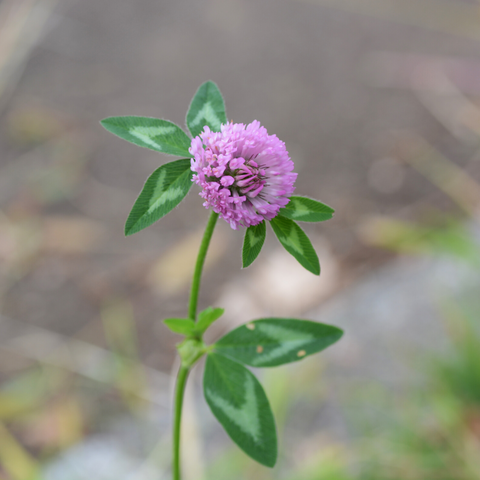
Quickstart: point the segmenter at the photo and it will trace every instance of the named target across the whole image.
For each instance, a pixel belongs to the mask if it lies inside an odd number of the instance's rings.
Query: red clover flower
[[[288,154],[284,143],[275,135],[269,135],[265,127],[256,120],[248,125],[228,123],[221,126],[221,132],[212,132],[207,125],[201,134],[193,139],[189,151],[194,157],[191,161],[191,168],[194,173],[193,180],[203,188],[199,195],[205,199],[204,206],[214,210],[236,230],[240,226],[255,226],[265,219],[270,220],[276,216],[281,208],[286,206],[295,188],[294,183],[298,174],[292,172],[294,165]]]

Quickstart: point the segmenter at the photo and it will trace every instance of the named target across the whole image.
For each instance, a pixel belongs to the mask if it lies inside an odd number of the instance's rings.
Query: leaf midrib
[[[234,348],[239,346],[242,347],[254,347],[259,344],[263,346],[268,346],[277,345],[275,346],[284,345],[288,345],[292,343],[299,342],[297,341],[301,339],[296,339],[288,340],[284,342],[272,341],[266,341],[259,339],[259,341],[255,343],[239,343],[241,342],[215,344],[215,348]],[[306,340],[304,345],[309,345],[313,343],[316,343],[320,341],[327,340],[337,337],[337,335],[332,333],[326,337],[321,337],[310,340]]]
[[[305,254],[299,252],[294,249],[290,246],[284,245],[284,248],[289,249],[293,252],[292,255],[297,258],[298,257],[302,258],[313,270],[317,271],[317,262],[311,261],[310,257]],[[294,220],[278,215],[282,219],[287,219],[287,223],[288,221],[292,222],[292,229],[297,229],[305,236],[300,236],[299,240],[300,240],[302,246],[307,246],[314,251],[313,246],[309,240],[307,243],[308,238],[301,228],[296,224]],[[284,237],[288,238],[288,233],[290,229],[286,231],[282,228],[281,219],[280,222],[276,222],[275,225],[282,233]]]
[[[221,368],[216,367],[217,370],[222,378],[222,379],[226,385],[229,392],[232,396],[233,397],[235,397],[232,392],[239,391],[234,389],[230,388],[230,385],[233,385],[234,387],[238,386],[236,383],[232,382],[227,374],[223,372]],[[225,357],[230,361],[231,361],[247,371],[247,372],[251,373],[244,365],[231,358],[216,352],[213,356],[209,354],[209,358],[213,361],[216,366],[217,364],[217,360],[216,362],[215,356]],[[242,400],[246,400],[243,397]]]
[[[188,150],[187,145],[184,141],[182,134],[183,133],[190,143],[190,138],[179,126],[172,122],[168,120],[164,119],[158,119],[154,117],[132,116],[128,116],[129,118],[133,118],[157,120],[168,123],[173,126],[177,129],[173,135],[165,136],[158,135],[151,138],[161,138],[163,143],[169,146],[177,148],[177,149],[186,148],[185,152],[185,156],[192,158],[192,156]],[[106,118],[103,122],[114,127],[122,130],[129,135],[134,136],[134,135],[130,133],[130,129],[124,126],[117,123],[108,122]],[[173,140],[173,138],[177,138],[179,142],[168,141],[169,138]],[[161,153],[165,153],[160,150],[156,150]],[[151,146],[147,148],[151,148]]]

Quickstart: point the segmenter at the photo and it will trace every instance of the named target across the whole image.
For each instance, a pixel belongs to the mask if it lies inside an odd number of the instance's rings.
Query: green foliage
[[[183,335],[201,338],[202,334],[208,329],[208,327],[223,315],[225,309],[209,307],[198,314],[198,321],[196,324],[193,319],[183,318],[172,318],[164,320],[164,322],[169,329],[174,332]]]
[[[275,466],[277,455],[277,439],[274,418],[267,398],[261,385],[253,374],[242,365],[222,355],[215,353],[208,353],[204,377],[204,392],[206,400],[214,415],[218,420],[235,443],[251,457],[263,465],[270,467]]]
[[[478,244],[463,222],[443,218],[440,226],[421,225],[389,218],[380,218],[372,220],[366,224],[363,233],[364,238],[368,243],[405,254],[416,254],[443,255],[455,258],[480,266],[480,255]]]
[[[266,235],[266,228],[265,221],[263,221],[255,226],[251,226],[246,229],[242,253],[243,268],[245,268],[252,264],[259,254],[262,248],[265,241]]]
[[[283,216],[296,221],[311,222],[320,222],[333,218],[334,210],[330,207],[316,200],[307,197],[295,196],[291,196],[288,204],[284,208],[280,209],[279,214]]]
[[[170,318],[164,320],[165,325],[173,332],[183,335],[191,335],[195,328],[195,323],[192,319],[176,318]]]
[[[453,350],[448,357],[441,357],[436,362],[436,373],[451,393],[466,404],[480,409],[480,326],[478,320],[478,314],[480,303],[477,297],[459,302],[446,299],[442,300],[442,308],[451,333],[451,341]],[[476,297],[476,291],[472,294]]]
[[[301,265],[313,274],[320,275],[320,264],[316,253],[309,239],[302,229],[292,220],[277,214],[270,222],[275,234],[280,242],[289,253],[294,256]]]
[[[191,140],[182,129],[173,123],[166,120],[147,117],[135,116],[122,116],[118,117],[110,117],[101,121],[102,126],[109,131],[121,138],[139,146],[153,150],[161,153],[185,157],[190,156],[189,151]]]
[[[266,318],[253,321],[239,327],[223,336],[214,346],[214,350],[239,362],[256,367],[271,367],[298,361],[309,355],[319,352],[339,340],[343,334],[342,330],[336,327],[311,321],[285,318]]]
[[[199,87],[191,102],[186,118],[186,124],[193,137],[198,136],[203,130],[206,124],[212,131],[216,132],[220,131],[221,124],[227,123],[224,101],[218,86],[213,81],[207,81]]]
[[[270,367],[298,361],[307,356],[320,351],[337,341],[344,334],[339,328],[310,321],[290,319],[268,318],[253,321],[230,332],[208,349],[204,380],[204,389],[205,397],[213,413],[234,441],[249,455],[263,465],[274,466],[276,457],[276,429],[269,403],[261,386],[254,376],[238,362],[257,367]]]
[[[205,332],[210,325],[218,319],[224,314],[224,309],[218,308],[209,307],[198,314],[198,321],[195,327],[195,330],[200,333]]]
[[[192,183],[191,181],[192,173],[189,159],[182,159],[165,164],[158,168],[147,180],[142,191],[136,201],[130,213],[125,226],[125,235],[131,235],[149,226],[164,216],[176,207],[183,199],[187,194],[191,187]]]

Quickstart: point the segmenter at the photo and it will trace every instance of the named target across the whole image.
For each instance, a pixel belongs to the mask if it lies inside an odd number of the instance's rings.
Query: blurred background
[[[163,327],[162,318],[184,316],[193,264],[207,216],[196,187],[177,209],[149,229],[125,239],[123,224],[147,176],[169,158],[124,142],[103,130],[98,123],[103,117],[128,114],[166,118],[183,126],[185,112],[198,85],[211,78],[224,93],[228,119],[246,124],[256,119],[285,142],[299,174],[296,193],[319,199],[337,210],[333,221],[304,226],[318,252],[323,271],[319,279],[306,272],[279,245],[270,230],[261,256],[249,269],[241,270],[242,233],[219,221],[208,259],[199,305],[225,307],[227,312],[210,334],[211,341],[236,324],[264,316],[300,316],[344,327],[346,335],[336,346],[297,365],[258,371],[275,411],[280,439],[280,459],[274,471],[257,465],[235,447],[210,414],[201,394],[201,366],[194,371],[186,399],[184,430],[185,480],[480,480],[480,1],[474,0],[180,0],[4,0],[0,2],[0,480],[164,480],[170,476],[170,396],[176,369],[174,344],[181,339]]]

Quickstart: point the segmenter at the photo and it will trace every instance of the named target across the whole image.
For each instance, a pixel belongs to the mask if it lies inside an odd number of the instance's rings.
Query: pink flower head
[[[191,168],[194,173],[193,180],[202,187],[201,197],[205,199],[204,207],[210,207],[231,225],[234,230],[240,225],[245,227],[257,225],[265,219],[270,220],[276,216],[279,210],[287,204],[294,190],[294,183],[298,174],[292,172],[294,165],[290,159],[284,143],[278,139],[276,135],[269,135],[266,129],[256,120],[249,125],[229,123],[221,126],[221,132],[212,132],[207,125],[201,134],[193,139],[189,151],[194,157],[191,162]]]

